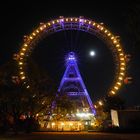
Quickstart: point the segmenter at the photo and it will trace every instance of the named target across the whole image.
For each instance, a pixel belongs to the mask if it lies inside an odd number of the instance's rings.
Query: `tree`
[[[48,76],[43,75],[45,76],[40,75],[33,83],[33,79],[30,80],[32,86],[31,86],[30,90],[23,86],[22,83],[17,75],[18,71],[17,67],[17,63],[13,61],[11,61],[6,64],[0,68],[0,113],[3,114],[0,118],[0,122],[1,128],[0,130],[8,130],[8,128],[12,126],[15,130],[15,131],[19,130],[20,125],[21,121],[21,116],[25,116],[26,117],[25,121],[29,118],[35,118],[36,114],[43,111],[45,112],[49,108],[50,110],[50,105],[54,97],[53,98],[54,93],[54,89],[52,85],[52,82],[50,82]],[[32,79],[36,76],[32,74]],[[43,87],[47,86],[47,88]],[[47,78],[47,80],[46,81],[46,76]],[[35,68],[34,71],[36,70]]]
[[[59,93],[54,101],[55,103],[55,109],[54,107],[53,113],[57,115],[55,115],[53,116],[53,120],[58,120],[56,121],[63,120],[70,120],[72,116],[72,113],[73,115],[76,111],[76,109],[75,102],[71,100],[69,96],[65,93],[66,94]]]
[[[20,115],[21,114],[26,111],[27,111],[28,99],[30,94],[29,93],[27,97],[27,93],[28,91],[24,88],[22,87],[20,83],[16,83],[12,78],[15,74],[15,68],[14,70],[15,63],[12,61],[10,61],[2,67],[1,66],[0,73],[0,108],[0,112],[2,115],[0,120],[2,121],[0,122],[4,122],[1,127],[6,130],[11,124],[16,130],[16,128],[18,124],[18,119]],[[9,119],[10,117],[13,121],[11,121]],[[6,124],[8,125],[5,125]]]
[[[105,103],[104,104],[103,108],[105,112],[110,112],[111,109],[116,109],[121,110],[119,109],[124,109],[125,102],[123,98],[118,95],[113,95],[115,96],[106,96],[104,100]]]

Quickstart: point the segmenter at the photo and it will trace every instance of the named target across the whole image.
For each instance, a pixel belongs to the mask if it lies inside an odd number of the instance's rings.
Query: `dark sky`
[[[114,1],[111,3],[102,4],[100,3],[91,4],[90,1],[85,2],[78,4],[73,1],[67,4],[61,1],[57,2],[52,3],[42,3],[33,3],[31,4],[23,2],[16,4],[13,3],[1,4],[0,16],[1,20],[1,34],[0,65],[4,64],[12,58],[12,54],[18,51],[23,40],[23,36],[30,33],[34,28],[38,26],[40,22],[44,22],[56,18],[60,16],[83,16],[94,20],[98,22],[104,22],[105,25],[117,35],[121,35],[121,40],[126,52],[132,54],[132,59],[129,66],[128,74],[133,77],[133,83],[129,85],[125,85],[120,91],[119,94],[124,97],[128,105],[140,105],[140,78],[140,66],[139,62],[140,58],[140,49],[135,47],[131,47],[131,39],[127,31],[126,27],[127,21],[125,18],[130,7],[133,7],[133,3],[118,3]],[[77,53],[78,61],[79,68],[86,85],[91,96],[94,101],[105,95],[107,89],[112,81],[114,73],[114,64],[112,58],[112,53],[108,48],[102,41],[95,37],[85,33],[79,31],[75,32],[70,31],[65,34],[63,32],[57,33],[48,37],[38,44],[32,55],[33,58],[37,65],[46,70],[58,85],[65,69],[64,58],[67,53],[71,50],[73,50]],[[89,51],[93,49],[97,52],[96,56],[92,58],[88,56]]]

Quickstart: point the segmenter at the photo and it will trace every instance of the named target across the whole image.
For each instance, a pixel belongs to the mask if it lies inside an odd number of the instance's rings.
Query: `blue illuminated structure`
[[[74,52],[70,52],[66,58],[66,69],[62,79],[59,86],[58,91],[61,94],[67,94],[69,97],[77,102],[79,112],[89,112],[95,115],[95,110],[89,95],[85,85],[80,74],[77,63],[76,57]]]

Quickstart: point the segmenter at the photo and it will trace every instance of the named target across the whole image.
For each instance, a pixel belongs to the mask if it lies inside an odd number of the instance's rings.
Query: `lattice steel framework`
[[[78,100],[84,103],[81,104],[82,106],[83,109],[84,107],[88,109],[88,112],[93,112],[91,113],[95,114],[95,110],[90,97],[87,90],[85,85],[82,79],[80,72],[78,68],[77,61],[75,55],[75,53],[74,52],[70,52],[67,57],[66,60],[66,69],[62,79],[60,83],[60,85],[58,89],[58,92],[61,93],[67,94],[69,96],[73,96],[78,97]],[[84,99],[86,100],[83,100]]]

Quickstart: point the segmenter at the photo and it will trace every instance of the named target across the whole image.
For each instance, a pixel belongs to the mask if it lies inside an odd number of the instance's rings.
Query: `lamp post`
[[[63,132],[64,123],[62,121],[61,126],[62,126],[62,130]]]

